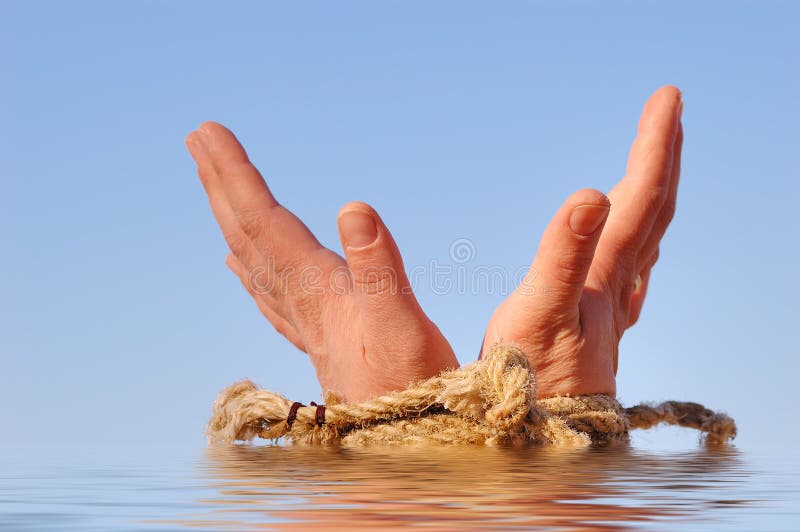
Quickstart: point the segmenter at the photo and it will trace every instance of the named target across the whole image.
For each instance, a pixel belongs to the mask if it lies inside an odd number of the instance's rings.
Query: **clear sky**
[[[684,92],[685,149],[677,215],[662,245],[642,320],[623,338],[618,390],[623,403],[674,398],[703,402],[737,417],[742,448],[767,448],[800,436],[794,416],[798,383],[798,221],[800,50],[797,2],[618,2],[599,8],[592,2],[16,2],[0,2],[0,176],[0,250],[0,447],[16,450],[51,445],[198,448],[213,398],[221,388],[243,376],[303,402],[319,398],[316,381],[307,358],[271,329],[223,262],[226,250],[183,144],[184,136],[207,118],[221,121],[237,133],[281,202],[297,213],[327,246],[340,250],[334,218],[344,202],[359,199],[374,205],[394,233],[409,269],[434,262],[470,271],[481,266],[514,269],[529,264],[547,220],[570,193],[586,186],[608,191],[622,175],[639,113],[647,97],[662,84],[677,84]],[[504,296],[483,289],[441,294],[423,282],[416,287],[421,303],[452,343],[462,363],[475,359],[489,315]],[[464,264],[450,257],[451,242],[468,238],[476,254]]]

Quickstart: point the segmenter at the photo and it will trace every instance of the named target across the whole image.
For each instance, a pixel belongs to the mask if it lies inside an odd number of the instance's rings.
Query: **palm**
[[[302,336],[306,339],[301,349],[309,355],[323,389],[335,391],[352,400],[358,400],[405,388],[409,383],[423,379],[455,365],[453,352],[448,342],[432,322],[421,328],[421,334],[407,336],[402,329],[390,323],[378,330],[365,327],[364,310],[353,292],[352,279],[348,279],[350,287],[341,286],[323,302],[322,327],[309,327]],[[345,261],[335,253],[331,253],[334,266],[324,279],[328,284],[343,283],[344,279],[336,279],[337,273],[347,268]],[[423,357],[438,353],[442,355],[433,365],[426,365]]]
[[[512,295],[497,308],[488,324],[486,337],[495,341],[516,343],[527,355],[536,372],[536,390],[538,396],[549,396],[591,388],[596,393],[615,394],[615,380],[618,338],[615,332],[616,326],[609,298],[595,291],[586,291],[580,302],[580,325],[562,328],[549,326],[545,323],[537,323],[534,331],[529,320],[521,319],[521,308],[527,304]],[[491,347],[487,342],[483,349]]]

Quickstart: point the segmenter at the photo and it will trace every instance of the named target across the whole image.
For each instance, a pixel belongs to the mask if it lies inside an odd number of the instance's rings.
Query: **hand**
[[[679,89],[667,86],[657,91],[646,104],[639,125],[638,134],[631,151],[625,176],[607,196],[598,191],[587,189],[573,194],[555,215],[544,233],[531,268],[520,286],[497,308],[488,325],[482,349],[483,356],[495,342],[516,343],[521,347],[534,367],[538,397],[603,393],[615,396],[619,342],[625,330],[638,320],[646,294],[651,270],[658,257],[659,243],[675,212],[683,135],[680,119],[683,103]]]
[[[452,348],[434,324],[425,315],[411,291],[399,251],[390,233],[376,212],[364,203],[349,203],[338,215],[338,227],[346,259],[321,245],[305,225],[289,211],[278,203],[232,133],[219,124],[208,122],[187,137],[186,144],[198,167],[198,173],[208,195],[213,213],[232,252],[225,261],[243,283],[263,314],[281,334],[310,357],[323,390],[332,391],[346,401],[358,401],[393,390],[405,388],[410,383],[458,366]]]

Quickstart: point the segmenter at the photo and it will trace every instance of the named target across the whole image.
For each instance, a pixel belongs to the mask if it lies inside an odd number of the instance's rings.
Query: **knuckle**
[[[579,253],[560,254],[555,261],[556,272],[559,277],[568,281],[584,275],[590,268],[593,258],[590,254]]]
[[[660,249],[661,248],[657,247],[654,253],[652,261],[652,264],[655,264],[658,260],[660,256]]]
[[[632,231],[622,236],[615,241],[612,246],[612,255],[614,259],[614,269],[625,274],[631,273],[636,262],[642,237],[637,233]]]
[[[290,313],[293,322],[297,324],[315,324],[320,322],[321,313],[319,308],[318,299],[311,294],[303,292],[301,289],[291,297],[289,305]]]
[[[370,266],[360,270],[357,274],[354,272],[353,279],[354,288],[359,294],[368,295],[373,295],[396,294],[398,290],[398,276],[394,268],[387,266],[380,267]]]
[[[643,274],[653,268],[657,262],[659,258],[660,253],[659,248],[656,248],[652,255],[651,255],[642,269],[641,268],[640,274]]]
[[[283,323],[275,319],[270,319],[268,316],[268,319],[276,332],[285,337],[288,337],[288,327]]]
[[[630,314],[627,324],[627,328],[629,328],[633,326],[638,322],[640,314],[639,312],[635,312]]]
[[[645,192],[644,190],[645,204],[649,209],[652,209],[663,206],[668,194],[668,186],[661,184],[649,186]]]
[[[247,237],[254,239],[269,233],[269,218],[265,216],[261,209],[243,208],[237,211],[236,215],[240,228]]]
[[[229,247],[235,256],[241,259],[247,257],[249,254],[249,241],[245,235],[238,231],[232,231],[223,233],[223,236]],[[246,260],[242,262],[246,264]]]
[[[662,217],[664,221],[665,226],[669,224],[673,219],[675,215],[676,209],[676,199],[668,199],[664,204],[662,208]]]

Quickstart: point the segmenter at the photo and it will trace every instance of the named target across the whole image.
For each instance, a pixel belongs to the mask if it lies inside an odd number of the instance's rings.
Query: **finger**
[[[648,289],[652,269],[658,259],[658,247],[647,261],[637,276],[631,294],[631,298],[628,313],[627,328],[632,327],[639,319],[644,303]]]
[[[274,302],[271,306],[278,313],[285,318],[287,313],[282,307],[280,293],[276,288],[279,284],[271,281],[277,277],[272,269],[266,271],[271,265],[265,261],[253,244],[242,231],[228,202],[208,153],[197,133],[193,133],[186,137],[186,145],[197,165],[199,176],[208,197],[212,212],[230,249],[241,263],[251,272],[264,272],[264,275],[253,276],[253,281],[258,283],[257,299],[270,296]]]
[[[299,334],[295,328],[289,321],[282,317],[270,303],[267,298],[261,297],[253,288],[249,278],[249,273],[233,254],[228,254],[225,262],[228,267],[239,279],[246,290],[251,296],[256,303],[261,312],[273,326],[277,332],[283,336],[299,349],[305,352],[305,347]]]
[[[300,219],[276,201],[259,172],[250,162],[245,151],[232,133],[221,125],[213,122],[205,122],[198,131],[209,155],[222,189],[241,230],[277,273],[292,270],[296,272],[308,267],[331,268],[339,265],[341,259],[335,254],[323,247]],[[294,285],[299,284],[301,276],[296,274],[287,276],[290,300],[303,292]]]
[[[637,261],[637,270],[641,271],[647,264],[650,259],[657,250],[661,240],[673,218],[676,210],[678,188],[680,179],[682,146],[683,142],[683,128],[681,123],[678,124],[678,131],[674,142],[673,153],[673,159],[669,184],[669,191],[668,196],[658,215],[651,232],[646,242],[640,251]]]
[[[631,150],[625,176],[608,195],[613,209],[598,245],[596,260],[596,271],[603,281],[621,301],[627,303],[630,285],[636,274],[636,261],[640,251],[652,231],[655,221],[668,196],[675,142],[681,105],[681,92],[674,87],[667,86],[660,89],[650,98],[644,108],[639,124],[638,133]]]
[[[307,287],[307,273],[321,272],[314,279],[324,283],[326,273],[343,264],[342,258],[322,246],[304,224],[289,211],[277,203],[257,169],[251,164],[243,148],[230,131],[217,123],[207,122],[200,127],[197,136],[208,154],[219,186],[238,225],[239,233],[245,235],[247,243],[237,238],[226,238],[234,253],[251,273],[258,275],[261,283],[282,305],[284,317],[292,322],[301,333],[320,330],[318,324],[324,298],[329,294],[322,286]]]
[[[517,301],[518,311],[533,323],[541,319],[571,328],[580,326],[579,304],[593,256],[609,212],[610,206],[608,198],[600,192],[592,189],[586,189],[577,192],[568,199],[552,219],[542,237],[531,270],[512,295]]]
[[[399,250],[391,234],[375,210],[365,203],[353,202],[343,207],[338,216],[338,228],[347,264],[351,274],[353,293],[360,311],[365,333],[364,342],[367,352],[378,353],[390,358],[394,352],[412,352],[417,350],[407,345],[398,346],[395,338],[404,337],[404,344],[426,340],[434,336],[439,339],[440,334],[431,334],[435,326],[427,317],[416,300],[407,277]],[[426,364],[441,361],[443,353],[426,352],[426,357],[415,357],[414,363]],[[443,368],[428,368],[437,371]]]

